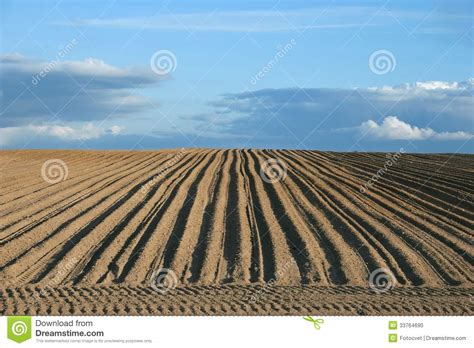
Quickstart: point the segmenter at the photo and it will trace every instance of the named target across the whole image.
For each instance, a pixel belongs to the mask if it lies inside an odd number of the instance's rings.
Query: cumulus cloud
[[[91,58],[81,61],[55,60],[50,62],[30,58],[17,54],[0,56],[0,88],[1,100],[0,127],[10,127],[54,121],[58,119],[62,121],[90,121],[113,117],[131,116],[151,107],[144,97],[135,95],[134,90],[148,87],[158,82],[159,77],[147,69],[129,68],[121,68],[110,65],[101,60]]]
[[[14,127],[8,127],[0,128],[0,146],[5,146],[25,141],[35,137],[42,138],[55,138],[67,142],[95,139],[107,134],[118,135],[123,131],[124,127],[116,125],[109,128],[101,128],[90,123],[84,125],[75,127],[59,125],[30,125]]]
[[[125,127],[115,125],[111,127],[109,131],[110,131],[111,134],[116,135],[121,134]]]
[[[430,128],[420,128],[409,124],[400,120],[395,116],[391,116],[384,118],[381,125],[372,120],[367,121],[361,124],[360,131],[364,134],[379,139],[402,140],[425,140],[429,139],[442,140],[466,140],[471,138],[474,136],[463,131],[449,132],[437,132]]]
[[[474,107],[473,91],[474,79],[459,82],[429,81],[393,86],[366,88],[340,89],[334,88],[299,88],[266,89],[223,95],[221,99],[212,102],[213,112],[221,118],[233,120],[226,123],[214,123],[220,126],[220,130],[235,134],[252,132],[262,128],[260,135],[280,136],[284,133],[303,140],[313,137],[320,132],[343,128],[356,128],[370,118],[380,119],[390,115],[395,115],[409,124],[429,124],[435,129],[440,129],[444,132],[453,132],[472,129],[472,111]],[[202,115],[196,115],[196,124],[201,123]]]

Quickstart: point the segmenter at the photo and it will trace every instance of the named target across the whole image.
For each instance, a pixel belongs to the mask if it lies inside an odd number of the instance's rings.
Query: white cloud
[[[472,112],[474,107],[474,99],[472,95],[474,88],[474,79],[470,78],[464,81],[423,81],[400,85],[366,88],[295,88],[263,89],[222,95],[221,99],[211,102],[216,119],[231,120],[226,123],[213,123],[219,131],[234,134],[248,134],[249,130],[259,129],[274,117],[278,117],[279,123],[271,122],[258,133],[278,137],[290,130],[293,136],[306,142],[315,136],[315,132],[333,132],[337,130],[346,130],[357,131],[361,124],[375,136],[405,139],[465,139],[474,133]],[[387,115],[395,115],[404,124],[388,119],[387,124],[378,125],[374,122],[366,122],[371,116],[382,119]],[[200,115],[195,115],[193,122],[198,125],[202,123]],[[410,125],[429,125],[432,129],[417,128]],[[390,135],[382,132],[392,125]],[[283,124],[283,129],[277,126]],[[450,132],[440,132],[448,129]],[[451,132],[459,130],[464,132]]]
[[[468,105],[472,106],[472,93],[474,90],[474,78],[469,78],[468,80],[459,82],[437,81],[425,81],[405,84],[394,86],[370,87],[366,89],[362,88],[356,88],[360,93],[371,95],[376,97],[380,100],[398,102],[408,102],[422,98],[428,101],[439,101],[456,99],[458,105]]]
[[[152,86],[164,78],[152,73],[150,68],[123,68],[110,65],[99,59],[91,58],[83,60],[64,60],[58,59],[50,61],[29,58],[18,54],[0,55],[0,89],[3,107],[0,114],[0,127],[19,127],[31,124],[47,124],[53,117],[66,121],[87,122],[112,117],[120,117],[135,116],[142,111],[150,110],[151,106],[147,98],[138,94],[136,90]]]
[[[56,125],[48,126],[28,126],[27,128],[35,133],[42,135],[47,135],[51,136],[56,137],[62,140],[85,140],[98,138],[101,135],[102,131],[98,128],[94,126],[90,123],[89,123],[79,128],[75,128],[68,126],[60,126]]]
[[[432,81],[428,81],[426,82],[416,82],[415,87],[418,88],[426,90],[454,90],[466,87],[462,86],[457,82]]]
[[[440,140],[464,140],[472,138],[473,135],[462,131],[452,132],[437,132],[430,128],[420,128],[409,124],[400,120],[395,116],[388,116],[379,124],[372,120],[361,123],[360,130],[365,134],[378,139],[401,140],[425,140],[429,139]]]
[[[49,61],[33,59],[24,56],[18,53],[0,55],[0,61],[2,70],[7,72],[12,71],[28,73],[33,76],[37,75],[38,80],[44,77],[39,74],[46,75],[50,73],[66,73],[73,76],[88,76],[98,78],[102,77],[117,78],[138,78],[150,83],[157,80],[159,76],[149,74],[149,70],[133,68],[121,68],[110,65],[99,59],[90,57],[83,60],[65,60],[54,59]]]
[[[119,134],[123,131],[125,127],[115,125],[110,128],[110,132],[114,135],[118,135]]]
[[[124,127],[116,125],[109,128],[100,128],[90,123],[88,123],[79,127],[56,125],[31,125],[15,127],[8,127],[0,128],[0,146],[9,145],[16,142],[28,139],[32,137],[51,137],[66,141],[83,141],[91,139],[96,139],[108,133],[115,135],[119,134],[123,131]]]

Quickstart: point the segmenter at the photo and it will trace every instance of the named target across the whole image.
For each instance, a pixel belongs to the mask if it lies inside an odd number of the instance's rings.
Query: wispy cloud
[[[215,10],[210,12],[176,13],[164,8],[158,13],[151,17],[90,18],[80,18],[72,20],[56,22],[52,24],[67,26],[82,26],[112,28],[184,31],[260,32],[277,32],[326,29],[340,29],[358,27],[395,25],[399,26],[402,20],[405,26],[428,33],[433,24],[438,34],[446,30],[451,33],[453,29],[445,21],[468,21],[471,17],[462,13],[448,13],[440,11],[436,8],[432,9],[428,17],[426,11],[399,11],[378,6],[344,6],[332,5],[296,10],[280,10],[276,8],[272,10],[224,11]],[[369,24],[367,18],[372,18]]]
[[[73,26],[85,26],[114,28],[167,30],[178,31],[213,31],[236,32],[278,32],[317,29],[334,29],[359,27],[365,23],[356,15],[362,11],[367,11],[370,9],[349,10],[340,7],[338,12],[334,8],[328,9],[327,8],[293,11],[218,11],[203,13],[161,13],[151,17],[111,18],[102,18],[78,19],[71,21],[55,22],[56,25]]]

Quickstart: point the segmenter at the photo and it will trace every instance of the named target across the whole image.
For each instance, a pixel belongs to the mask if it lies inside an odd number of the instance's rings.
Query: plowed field
[[[0,314],[65,314],[90,315],[99,314],[230,315],[293,314],[382,315],[474,315],[473,266],[474,210],[472,200],[474,189],[474,155],[440,155],[365,153],[342,153],[307,151],[183,149],[158,151],[68,151],[36,150],[0,151]]]

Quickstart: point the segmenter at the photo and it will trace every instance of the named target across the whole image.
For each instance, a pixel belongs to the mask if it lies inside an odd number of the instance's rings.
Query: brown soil
[[[159,151],[0,151],[0,314],[129,315],[263,315],[303,315],[316,312],[322,315],[470,315],[474,313],[473,230],[474,155],[424,155],[404,154],[371,186],[365,185],[388,161],[386,154],[292,151],[187,149]],[[48,159],[61,159],[68,167],[68,179],[51,185],[42,178],[41,167]],[[277,158],[286,170],[285,179],[272,183],[262,180],[260,173],[263,161]],[[151,286],[155,270],[170,269],[177,277],[172,289],[163,294]],[[370,288],[369,276],[381,268],[388,271],[390,285],[378,292]]]

